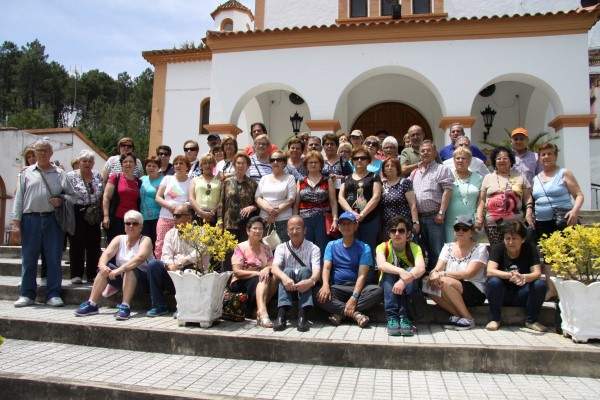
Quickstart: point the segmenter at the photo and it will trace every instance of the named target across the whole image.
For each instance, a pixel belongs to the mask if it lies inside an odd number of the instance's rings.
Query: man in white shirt
[[[295,292],[298,296],[298,331],[304,332],[309,330],[309,324],[305,313],[314,305],[313,298],[313,288],[320,277],[320,250],[316,245],[305,239],[305,231],[304,220],[298,215],[291,217],[287,223],[287,230],[290,240],[278,245],[275,251],[271,270],[274,276],[279,279],[278,298],[278,315],[273,325],[274,331],[280,331],[286,329],[286,314],[292,303]]]

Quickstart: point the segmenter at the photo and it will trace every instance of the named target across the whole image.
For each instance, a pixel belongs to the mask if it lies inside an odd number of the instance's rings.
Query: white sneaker
[[[80,277],[75,277],[71,278],[71,284],[82,284],[82,278]]]
[[[49,299],[48,299],[46,303],[48,305],[54,307],[60,307],[64,306],[64,304],[63,300],[59,297],[53,297]]]
[[[22,307],[26,307],[34,304],[34,300],[31,299],[25,296],[20,296],[14,303],[14,307],[18,308]]]

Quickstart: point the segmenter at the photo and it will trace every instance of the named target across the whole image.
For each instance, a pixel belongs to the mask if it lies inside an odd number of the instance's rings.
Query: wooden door
[[[403,145],[403,137],[411,125],[418,125],[422,127],[425,133],[425,139],[432,139],[432,134],[431,129],[425,118],[415,109],[405,104],[396,102],[381,103],[371,107],[365,111],[357,118],[351,130],[357,129],[361,130],[364,136],[375,135],[379,130],[384,130],[395,137],[401,148]]]

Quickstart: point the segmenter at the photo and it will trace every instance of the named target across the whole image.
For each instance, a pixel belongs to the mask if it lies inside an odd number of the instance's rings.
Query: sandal
[[[368,325],[369,321],[369,317],[357,311],[352,316],[355,321],[358,325],[359,327],[364,328]]]
[[[265,316],[261,316],[257,314],[257,318],[256,320],[257,326],[265,328],[269,328],[269,329],[273,327],[273,324],[268,315],[268,314]]]
[[[340,326],[343,319],[343,315],[335,314],[330,314],[328,318],[328,321],[334,326]]]

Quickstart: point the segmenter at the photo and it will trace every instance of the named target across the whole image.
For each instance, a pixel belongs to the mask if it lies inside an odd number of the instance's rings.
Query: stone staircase
[[[90,354],[123,351],[123,362],[135,354],[143,359],[155,357],[190,357],[190,362],[199,358],[226,360],[234,364],[246,359],[255,363],[280,363],[284,366],[302,369],[302,365],[335,367],[354,372],[355,368],[397,371],[453,371],[457,373],[558,375],[594,378],[600,378],[600,343],[576,344],[556,333],[539,334],[522,328],[524,314],[520,308],[504,308],[503,315],[505,326],[498,332],[487,332],[482,327],[487,321],[487,307],[479,307],[474,312],[478,326],[475,330],[461,332],[446,330],[441,325],[448,317],[431,303],[427,305],[424,318],[418,322],[418,333],[412,338],[387,337],[382,305],[371,315],[374,322],[369,329],[362,329],[350,324],[334,327],[327,325],[324,313],[313,312],[311,330],[305,333],[297,332],[293,321],[285,332],[277,332],[257,327],[252,320],[240,323],[220,321],[208,330],[195,326],[177,327],[177,321],[170,317],[148,318],[144,315],[148,305],[145,299],[135,299],[133,317],[127,321],[116,321],[113,316],[119,295],[103,303],[99,315],[78,319],[73,313],[79,303],[87,299],[90,291],[89,285],[70,285],[67,265],[63,262],[63,298],[66,304],[65,308],[54,308],[43,305],[44,287],[39,288],[38,305],[18,310],[11,305],[18,296],[20,265],[19,247],[0,247],[0,334],[9,340],[0,350],[0,381],[14,389],[9,398],[108,398],[176,399],[183,398],[228,398],[225,390],[213,396],[209,385],[200,393],[181,390],[163,390],[139,380],[132,386],[110,377],[92,382],[74,378],[61,379],[60,370],[49,371],[59,378],[52,381],[39,378],[45,374],[29,366],[25,373],[15,373],[3,352],[19,351],[20,347],[38,349],[43,356],[48,348],[60,347],[64,352],[89,350]],[[554,325],[556,315],[554,303],[545,303],[540,321],[549,326]],[[32,392],[19,389],[25,384]]]

